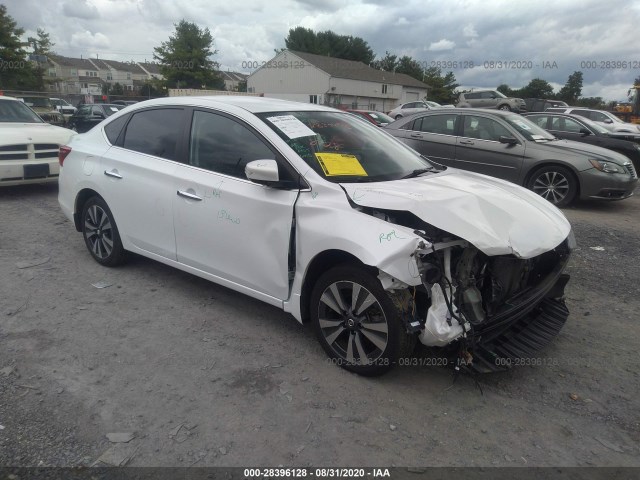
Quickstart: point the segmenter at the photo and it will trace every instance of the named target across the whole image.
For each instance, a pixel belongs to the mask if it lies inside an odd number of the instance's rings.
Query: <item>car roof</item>
[[[472,108],[445,108],[441,109],[433,109],[423,112],[421,112],[411,115],[411,117],[415,116],[432,115],[440,115],[456,113],[465,114],[472,114],[477,113],[488,114],[502,117],[513,116],[519,116],[519,114],[510,111],[498,110],[494,109]],[[407,116],[406,118],[411,118]]]
[[[0,96],[0,100],[17,101],[21,102],[20,101],[18,98],[1,95]]]
[[[254,113],[259,113],[277,111],[339,111],[339,110],[315,104],[309,104],[291,101],[265,97],[222,95],[217,96],[189,96],[169,97],[147,100],[131,105],[131,107],[141,106],[139,108],[144,108],[152,106],[175,105],[193,105],[214,107],[223,105],[236,107]]]

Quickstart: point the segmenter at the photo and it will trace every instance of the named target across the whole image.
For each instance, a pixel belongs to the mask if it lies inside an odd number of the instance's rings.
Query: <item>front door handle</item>
[[[409,135],[413,138],[421,138],[422,136],[422,134],[420,133],[413,133]]]
[[[474,145],[474,142],[470,140],[460,140],[459,143],[463,145]]]
[[[193,193],[191,193],[187,191],[178,190],[177,193],[178,195],[192,200],[201,201],[203,200],[203,198]]]
[[[123,177],[119,174],[117,170],[114,169],[114,170],[109,171],[105,170],[104,173],[107,176],[114,177],[112,178],[122,179]]]

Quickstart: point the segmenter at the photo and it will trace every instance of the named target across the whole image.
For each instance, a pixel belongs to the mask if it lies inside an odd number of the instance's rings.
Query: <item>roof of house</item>
[[[97,69],[95,65],[88,59],[80,58],[65,57],[59,55],[49,54],[48,56],[49,60],[61,66],[80,68],[88,70],[96,71]]]
[[[101,84],[105,83],[100,77],[94,76],[79,76],[78,78],[80,82],[90,83],[95,84]]]
[[[153,74],[157,75],[161,74],[160,69],[160,64],[153,62],[139,62],[139,65],[145,70],[149,72],[149,74]]]
[[[224,71],[220,71],[221,76],[223,80],[230,81],[238,81],[236,82],[246,81],[248,76],[247,74],[240,73],[236,72]]]
[[[137,74],[146,75],[146,73],[140,66],[135,63],[123,62],[111,60],[94,60],[92,61],[102,68],[112,69],[120,71],[128,72]]]
[[[375,82],[379,83],[392,84],[426,89],[432,87],[406,74],[397,73],[374,69],[362,62],[342,59],[338,58],[295,51],[287,50],[291,53],[301,58],[334,77]]]

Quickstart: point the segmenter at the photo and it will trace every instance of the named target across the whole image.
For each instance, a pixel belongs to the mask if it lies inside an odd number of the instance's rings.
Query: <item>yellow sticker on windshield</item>
[[[367,172],[363,168],[356,156],[347,154],[329,153],[316,153],[315,155],[326,176],[368,176]]]

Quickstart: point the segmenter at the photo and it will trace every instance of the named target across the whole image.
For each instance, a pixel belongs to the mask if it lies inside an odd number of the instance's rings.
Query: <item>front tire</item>
[[[122,244],[117,227],[112,214],[105,201],[97,195],[88,199],[85,203],[82,209],[81,218],[82,232],[87,248],[94,259],[103,266],[113,267],[123,263],[125,256],[125,251]]]
[[[366,376],[382,375],[391,369],[401,357],[410,355],[416,339],[406,333],[397,308],[376,277],[365,268],[357,265],[342,265],[333,268],[326,272],[318,279],[311,295],[310,314],[318,340],[334,363],[349,371]]]
[[[500,110],[507,111],[511,111],[511,109],[509,105],[505,104],[498,106],[499,111]]]
[[[538,194],[559,208],[570,204],[576,196],[578,189],[578,182],[574,175],[567,168],[559,166],[548,166],[537,170],[532,174],[527,184],[527,188]]]
[[[401,119],[402,117],[403,116],[399,114],[395,116],[395,120]]]

